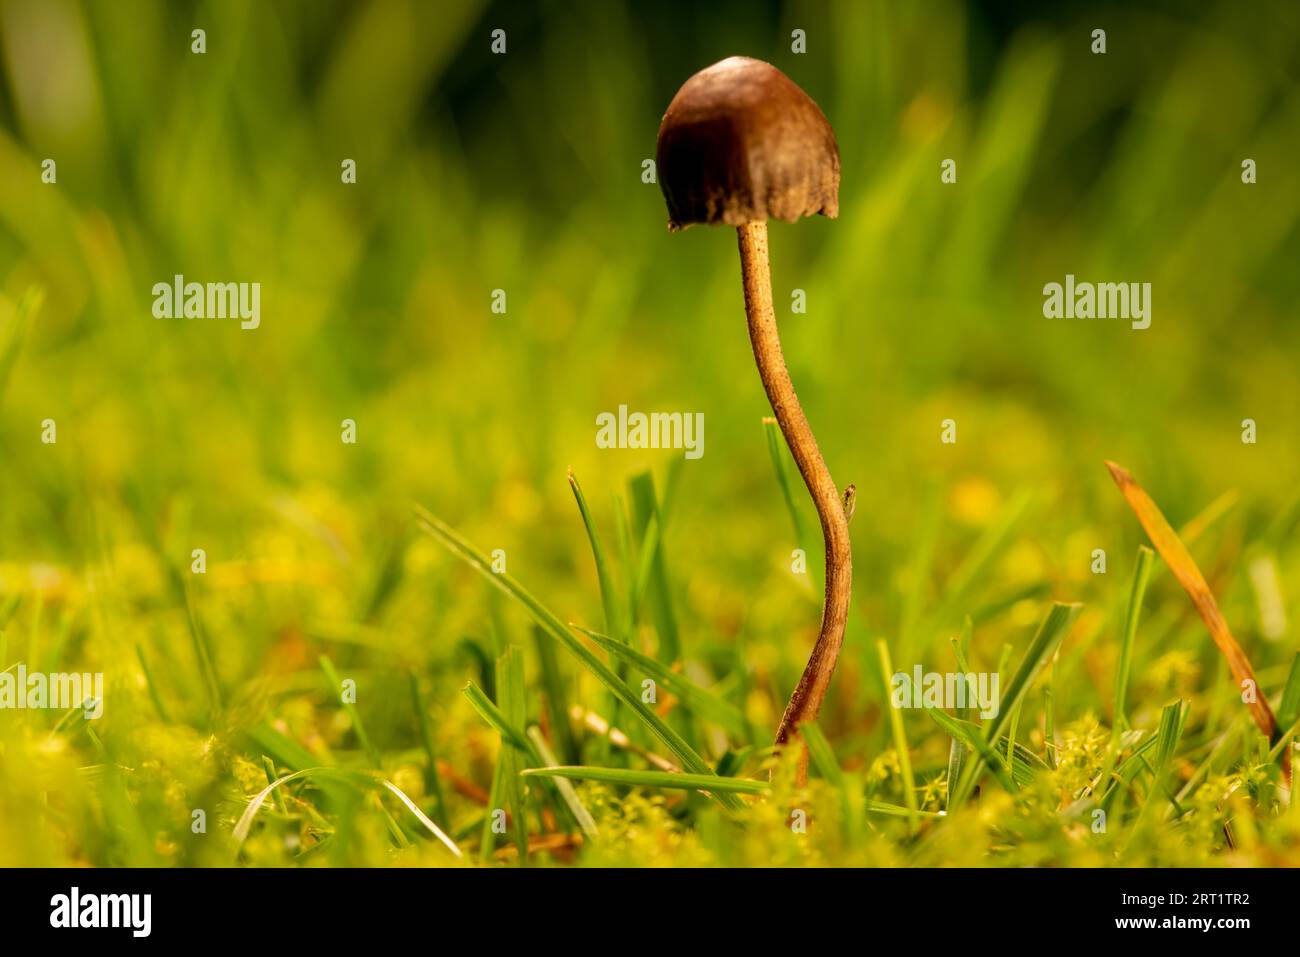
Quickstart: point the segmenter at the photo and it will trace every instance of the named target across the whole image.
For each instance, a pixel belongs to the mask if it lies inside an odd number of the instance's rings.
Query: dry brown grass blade
[[[1272,741],[1277,735],[1276,720],[1258,684],[1248,658],[1232,634],[1202,574],[1181,540],[1152,499],[1124,468],[1113,462],[1106,461],[1108,469],[1157,551],[1188,595],[1216,644],[1224,655],[1239,688],[1248,679],[1255,692],[1253,701],[1248,706],[1257,725]]]

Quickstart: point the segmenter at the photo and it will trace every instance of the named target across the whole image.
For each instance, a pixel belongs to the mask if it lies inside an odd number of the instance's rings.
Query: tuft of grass
[[[605,687],[609,689],[639,718],[649,731],[662,741],[682,763],[686,771],[696,774],[710,775],[714,773],[708,763],[673,729],[643,703],[640,697],[578,640],[576,636],[548,609],[509,575],[493,573],[487,558],[458,533],[423,509],[417,508],[416,513],[420,527],[529,611],[540,625],[583,664]],[[724,802],[734,809],[740,808],[738,803],[724,795]]]
[[[1039,672],[1053,653],[1078,613],[1081,605],[1058,603],[1053,604],[1026,651],[1011,681],[1003,693],[998,715],[992,719],[984,734],[984,744],[990,745],[997,741],[1009,719],[1008,710],[1016,708]],[[960,807],[970,792],[987,760],[985,753],[977,753],[976,758],[967,764],[957,785],[952,805]]]

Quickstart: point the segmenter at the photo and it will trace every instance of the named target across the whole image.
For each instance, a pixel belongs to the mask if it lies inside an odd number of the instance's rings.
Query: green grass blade
[[[437,819],[444,824],[448,823],[448,818],[438,769],[436,752],[426,704],[420,689],[418,676],[412,671],[409,676],[409,684],[412,706],[415,713],[421,744],[427,763],[427,772],[425,776],[425,783],[433,800]]]
[[[1034,679],[1060,643],[1081,606],[1077,604],[1054,603],[1035,635],[1016,672],[1002,697],[998,714],[991,722],[983,737],[986,743],[997,741],[1009,719],[1009,709],[1014,709],[1027,692]],[[956,805],[960,806],[969,794],[985,762],[984,753],[979,753],[965,768],[956,793]]]
[[[555,766],[559,764],[541,732],[534,726],[524,732],[510,722],[482,690],[471,682],[462,690],[480,716],[501,736],[502,743],[514,747],[527,759],[532,767]],[[594,820],[573,789],[567,782],[556,781],[556,793],[577,825],[591,838],[597,834]]]
[[[568,481],[578,507],[588,538],[596,570],[604,617],[604,629],[623,643],[627,643],[630,632],[629,626],[625,626],[616,590],[612,567],[581,488],[571,468],[568,472]],[[608,699],[606,710],[611,724],[621,724],[620,703],[613,691],[607,691]],[[626,680],[626,668],[620,661],[614,669],[620,680]],[[602,760],[613,760],[607,742],[603,749]]]
[[[971,746],[981,757],[1004,788],[1013,795],[1017,793],[1017,789],[997,752],[984,739],[981,733],[971,733],[963,723],[936,708],[924,706],[925,713],[953,738]]]
[[[1175,755],[1185,722],[1187,711],[1183,702],[1179,700],[1166,705],[1162,711],[1159,728],[1155,737],[1155,765],[1151,767],[1152,775],[1151,785],[1137,819],[1131,830],[1126,847],[1130,847],[1150,817],[1151,809],[1162,793],[1172,803],[1176,814],[1182,812],[1177,800],[1166,786],[1167,776]]]
[[[372,767],[376,770],[382,769],[383,764],[381,755],[370,739],[355,705],[342,697],[340,693],[342,684],[332,662],[328,656],[322,655],[319,660],[321,667],[329,682],[332,694],[338,696],[341,704],[351,721],[355,732]]]
[[[1137,561],[1130,590],[1129,602],[1122,639],[1120,660],[1116,675],[1112,721],[1116,729],[1127,727],[1126,700],[1132,660],[1132,652],[1143,600],[1150,575],[1154,554],[1152,549],[1144,545],[1139,547]]]
[[[568,763],[579,763],[580,755],[568,707],[566,684],[560,672],[555,650],[556,646],[555,640],[539,625],[535,624],[533,628],[550,728],[560,752]]]
[[[234,856],[238,856],[239,851],[250,832],[255,816],[271,794],[284,785],[301,780],[309,780],[315,783],[343,784],[363,794],[376,793],[380,789],[386,790],[395,795],[437,839],[457,857],[461,857],[462,853],[455,843],[430,820],[406,794],[390,781],[367,774],[328,767],[312,767],[295,771],[270,783],[249,801],[231,833],[235,841]]]
[[[627,662],[653,679],[664,688],[676,695],[699,717],[714,721],[738,737],[746,737],[748,730],[746,720],[738,708],[704,688],[692,682],[662,663],[617,640],[578,625],[570,625],[591,639],[615,657]]]
[[[826,781],[838,790],[845,786],[845,776],[830,744],[824,733],[815,721],[800,723],[799,733],[808,749],[810,758],[814,766]]]
[[[557,777],[623,785],[711,792],[720,796],[726,794],[757,794],[766,792],[770,787],[769,782],[711,775],[614,768],[561,766],[557,767],[529,769],[524,776]]]
[[[946,775],[946,807],[951,808],[954,792],[961,777],[961,773],[969,749],[966,743],[958,737],[953,737],[950,743],[948,764]],[[967,615],[964,620],[962,630],[959,636],[950,639],[959,673],[964,674],[970,673],[967,661],[967,651],[973,632],[973,621],[971,616]],[[968,716],[970,709],[964,705],[957,708],[957,718],[964,719]]]
[[[1130,593],[1124,628],[1121,639],[1120,658],[1116,673],[1112,719],[1112,732],[1101,780],[1108,780],[1117,757],[1121,735],[1128,726],[1126,711],[1127,690],[1131,668],[1133,647],[1142,604],[1150,576],[1154,554],[1152,549],[1144,545],[1139,546],[1137,560],[1130,589]]]
[[[634,528],[643,535],[642,554],[649,562],[649,574],[645,596],[649,599],[659,641],[659,658],[670,663],[679,659],[681,654],[677,623],[671,600],[671,594],[663,545],[663,537],[665,532],[666,508],[661,508],[657,499],[653,477],[648,471],[631,478],[629,488],[634,514]],[[654,521],[655,541],[652,548],[647,540],[652,520]],[[669,492],[675,485],[675,471],[670,475]]]
[[[910,819],[915,817],[936,819],[945,816],[943,812],[913,811],[911,809],[889,803],[872,800],[867,800],[865,806],[865,811],[871,813],[894,817],[905,817]]]
[[[781,494],[792,523],[795,544],[807,554],[811,554],[807,529],[797,506],[786,462],[785,444],[775,418],[765,416],[762,421],[767,446]]]
[[[1277,712],[1278,727],[1283,729],[1290,728],[1300,716],[1300,651],[1293,658],[1291,666]]]
[[[576,822],[588,839],[598,838],[598,829],[594,819],[579,797],[568,779],[556,778],[553,783]],[[545,768],[560,766],[539,728],[533,726],[528,729],[527,734],[539,758],[538,767]]]
[[[136,655],[146,682],[151,701],[160,719],[165,723],[171,723],[171,718],[161,698],[160,692],[152,671],[148,663],[143,647],[139,642],[135,646]],[[0,660],[3,660],[2,653],[0,653]]]
[[[480,688],[471,681],[461,690],[477,712],[501,737],[503,742],[525,752],[535,759],[538,764],[542,763],[522,731],[512,725],[501,711],[486,695]]]
[[[1027,784],[1036,773],[1049,769],[1049,764],[1042,758],[1024,745],[1017,743],[1013,747],[1014,765],[1010,768],[1014,782],[1021,785]],[[950,718],[963,732],[962,740],[975,749],[975,739],[983,740],[983,731],[980,725],[971,721]],[[1009,738],[1005,736],[989,744],[990,751],[997,755],[1001,763],[1006,767],[1006,757]]]
[[[511,647],[497,660],[497,683],[500,694],[499,708],[506,723],[512,729],[523,727],[527,721],[524,671],[522,654],[517,648]],[[502,746],[500,756],[504,795],[509,805],[515,841],[521,865],[528,864],[527,811],[520,776],[523,766],[518,749]],[[524,737],[522,750],[528,752],[532,750],[530,741]]]
[[[884,702],[889,713],[890,723],[895,749],[898,757],[904,792],[905,803],[910,812],[909,819],[914,828],[918,823],[917,816],[918,807],[909,750],[900,710],[892,705],[891,686],[891,677],[893,673],[888,647],[884,639],[877,639],[877,649],[884,686]]]
[[[581,488],[571,469],[568,473],[568,481],[577,504],[588,537],[594,560],[605,619],[606,631],[616,636],[621,640],[625,639],[625,635],[612,568]]]

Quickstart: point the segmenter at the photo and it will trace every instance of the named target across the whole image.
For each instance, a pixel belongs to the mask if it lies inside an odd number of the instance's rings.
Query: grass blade
[[[374,793],[380,787],[395,795],[437,839],[457,857],[462,857],[462,853],[456,844],[427,817],[409,797],[390,781],[366,774],[327,767],[313,767],[294,771],[270,783],[250,800],[234,828],[232,835],[235,841],[234,852],[236,856],[250,832],[255,816],[271,794],[284,785],[304,779],[322,782],[345,784],[362,793]]]
[[[323,654],[319,660],[321,667],[329,682],[332,694],[339,695],[342,706],[350,719],[354,730],[372,767],[377,770],[382,769],[382,757],[370,739],[355,705],[340,694],[342,684],[331,660]]]
[[[967,745],[955,736],[950,743],[949,756],[946,777],[946,807],[951,809],[953,793],[960,779],[968,749]],[[970,673],[966,654],[973,632],[973,620],[968,614],[963,623],[963,627],[960,636],[950,639],[959,673],[964,674]],[[964,719],[969,715],[969,708],[965,706],[957,707],[957,718]]]
[[[540,667],[550,731],[554,736],[556,744],[568,763],[580,763],[579,750],[568,710],[565,705],[567,699],[566,686],[560,672],[556,656],[554,639],[539,625],[534,625],[533,630]]]
[[[1109,460],[1107,466],[1113,478],[1153,544],[1188,595],[1215,642],[1226,659],[1239,689],[1244,689],[1247,680],[1256,693],[1248,706],[1260,730],[1272,740],[1277,736],[1277,723],[1264,695],[1259,692],[1258,684],[1248,658],[1228,627],[1206,582],[1194,560],[1157,505],[1125,469]]]
[[[499,756],[505,798],[510,808],[515,840],[521,866],[528,864],[527,809],[519,775],[523,769],[518,750],[531,751],[530,743],[525,737],[522,750],[503,746]],[[497,681],[501,713],[507,726],[511,728],[523,727],[526,721],[525,683],[522,653],[511,646],[497,661]]]
[[[593,555],[605,618],[605,630],[623,640],[625,636],[614,579],[612,568],[584,496],[574,473],[570,468],[568,475],[568,481],[581,515]]]
[[[555,778],[554,783],[558,792],[584,834],[590,840],[598,837],[598,829],[594,819],[577,794],[569,780],[562,778]],[[537,767],[544,768],[560,766],[539,728],[534,725],[527,730],[528,738],[533,745],[538,758]]]
[[[1294,656],[1279,706],[1277,717],[1278,726],[1282,728],[1288,728],[1295,723],[1300,716],[1300,651]]]
[[[1122,640],[1120,662],[1117,670],[1112,720],[1115,730],[1127,728],[1126,697],[1132,659],[1132,652],[1142,604],[1150,574],[1154,552],[1145,546],[1140,546],[1133,578]]]
[[[649,472],[643,472],[629,481],[629,489],[634,515],[634,529],[643,536],[641,545],[643,566],[649,571],[645,589],[637,594],[649,596],[659,642],[658,654],[661,660],[672,662],[680,657],[679,635],[672,603],[663,544],[664,526],[666,509],[660,507],[656,495],[653,477]],[[652,521],[654,534],[653,544],[649,541]]]
[[[985,743],[996,742],[1009,718],[1009,711],[1016,708],[1041,669],[1054,652],[1081,607],[1077,604],[1054,603],[1038,630],[1002,698],[998,714],[992,721],[984,736]],[[986,760],[981,751],[965,768],[957,789],[955,805],[959,806],[969,794]]]
[[[418,676],[412,671],[409,676],[409,684],[412,706],[415,713],[421,744],[428,764],[425,776],[425,782],[434,802],[435,812],[439,821],[446,824],[448,820],[437,763],[437,757],[427,709],[420,687]]]
[[[795,543],[807,556],[815,553],[810,547],[809,537],[805,523],[798,510],[791,483],[784,453],[785,443],[779,431],[776,419],[772,417],[763,417],[762,423],[769,452],[781,494],[792,523]],[[819,582],[813,581],[813,592],[820,594],[821,586]]]
[[[1164,793],[1173,804],[1176,813],[1181,811],[1176,798],[1166,787],[1166,778],[1181,736],[1187,712],[1182,701],[1175,701],[1166,706],[1162,711],[1159,728],[1155,740],[1155,765],[1152,769],[1153,777],[1148,794],[1130,834],[1129,845],[1133,842],[1149,817],[1149,812],[1159,794]]]
[[[1145,546],[1140,546],[1132,582],[1124,629],[1121,640],[1120,658],[1116,673],[1112,719],[1112,732],[1107,755],[1101,777],[1102,782],[1108,780],[1117,756],[1122,733],[1128,726],[1126,711],[1126,699],[1132,660],[1132,652],[1143,600],[1149,579],[1154,555],[1153,551]]]
[[[1017,788],[998,754],[984,739],[981,733],[972,733],[960,722],[938,709],[926,706],[923,711],[956,741],[960,740],[974,749],[989,767],[1001,785],[1011,794],[1017,794]]]
[[[909,818],[911,824],[914,828],[918,825],[917,812],[918,808],[909,750],[900,710],[892,705],[891,682],[893,671],[887,644],[883,639],[877,639],[877,648],[884,685],[884,701],[889,712],[891,729],[895,748],[898,757],[904,792],[905,803],[910,813]]]
[[[845,776],[834,754],[832,747],[822,731],[814,720],[801,723],[799,730],[814,766],[826,781],[839,791],[844,788]]]
[[[462,689],[462,693],[466,696],[477,713],[501,736],[503,743],[508,744],[537,758],[532,746],[522,732],[512,725],[505,716],[480,688],[471,681]]]
[[[612,655],[627,662],[653,679],[660,685],[682,699],[686,706],[700,717],[714,721],[739,737],[746,737],[748,733],[747,722],[738,708],[704,688],[692,682],[662,663],[617,640],[578,625],[570,625],[591,639]]]
[[[579,766],[562,766],[531,769],[524,772],[524,776],[556,777],[635,786],[711,792],[718,795],[729,794],[760,794],[770,789],[770,784],[764,781],[688,773],[673,773],[657,771]]]

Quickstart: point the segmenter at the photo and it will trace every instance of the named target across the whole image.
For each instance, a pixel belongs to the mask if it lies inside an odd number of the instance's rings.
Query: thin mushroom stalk
[[[850,602],[852,565],[847,506],[826,465],[784,362],[772,300],[766,223],[754,223],[737,227],[749,334],[762,382],[792,456],[818,511],[825,547],[825,588],[820,632],[806,667],[790,699],[777,730],[776,745],[785,744],[800,722],[817,718],[840,653]]]
[[[848,527],[853,498],[852,485],[841,495],[824,461],[784,363],[772,300],[766,223],[773,218],[791,222],[817,213],[833,219],[837,214],[840,161],[833,130],[813,99],[771,64],[743,57],[730,57],[692,75],[674,96],[660,126],[657,148],[657,168],[672,231],[697,223],[730,225],[737,228],[749,335],[762,382],[784,437],[818,511],[826,549],[826,586],[819,635],[805,670],[786,707],[775,737],[778,748],[798,733],[798,724],[818,717],[841,650],[849,604],[851,581],[851,552]],[[807,752],[801,749],[798,778],[806,775]]]

